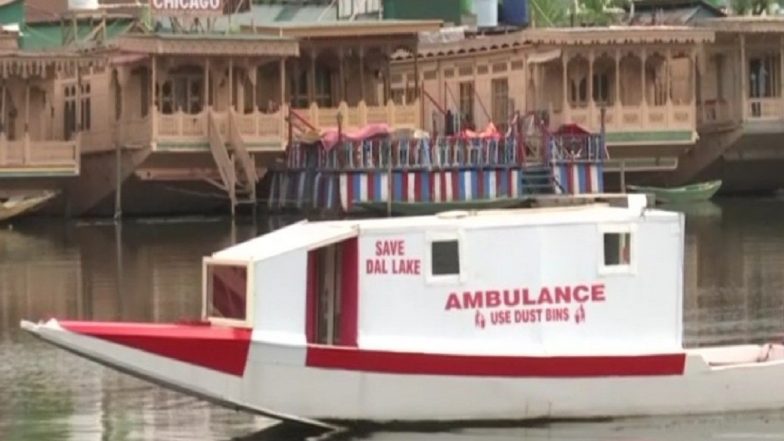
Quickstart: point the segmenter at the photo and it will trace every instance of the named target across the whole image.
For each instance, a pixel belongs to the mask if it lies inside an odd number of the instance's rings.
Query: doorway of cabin
[[[308,252],[307,311],[306,330],[309,343],[322,345],[355,346],[357,337],[357,295],[358,275],[357,242],[356,238],[332,244]]]

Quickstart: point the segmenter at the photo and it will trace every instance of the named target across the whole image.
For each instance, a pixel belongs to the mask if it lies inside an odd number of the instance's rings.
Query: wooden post
[[[23,163],[28,165],[30,158],[30,136],[29,132],[30,110],[30,81],[28,76],[25,80],[25,113],[24,136],[24,144]]]
[[[310,105],[316,100],[316,80],[315,82],[316,68],[315,70],[316,55],[315,48],[311,48],[310,61],[308,80],[308,99]]]
[[[414,66],[415,88],[415,94],[414,99],[418,98],[418,94],[419,90],[418,91],[419,79],[419,74],[418,51],[418,42],[415,42],[414,47],[413,55],[414,59]]]
[[[228,80],[229,96],[229,103],[228,110],[231,112],[234,108],[234,84],[233,62],[233,58],[229,58],[228,74],[229,78]]]
[[[620,185],[621,187],[620,192],[622,193],[626,193],[625,174],[625,160],[621,158],[620,171]]]
[[[388,161],[387,166],[387,216],[391,217],[392,212],[393,190],[393,185],[392,162],[392,145],[391,141],[388,145],[387,160]]]
[[[204,108],[211,111],[210,82],[210,72],[211,66],[209,57],[205,57],[204,64]]]
[[[361,101],[367,104],[366,100],[365,87],[365,75],[364,52],[364,47],[360,45],[359,50],[359,55],[360,77],[360,95]]]
[[[643,127],[647,127],[647,105],[648,107],[647,98],[646,71],[647,50],[644,47],[641,52],[641,80],[642,88],[641,86],[642,94],[641,106],[642,108],[641,123]]]
[[[279,63],[280,79],[280,109],[286,102],[286,69],[285,65],[286,61],[285,58],[282,58]]]
[[[621,95],[620,78],[621,75],[620,70],[620,66],[621,56],[620,49],[616,49],[615,54],[615,105],[619,108],[623,106],[621,99]],[[620,115],[616,116],[620,118]]]
[[[562,113],[563,123],[569,122],[570,116],[569,107],[568,84],[569,80],[568,75],[568,63],[569,59],[568,55],[565,51],[562,56],[562,92],[563,96],[562,99]]]
[[[157,57],[152,54],[151,65],[151,80],[150,85],[151,89],[150,96],[151,121],[152,137],[153,142],[156,143],[157,139],[158,131],[157,127],[158,123],[158,114],[156,90],[157,82]]]
[[[340,97],[341,101],[347,101],[346,86],[344,67],[344,50],[343,46],[340,46],[338,55],[339,69],[339,89]]]
[[[384,101],[382,104],[386,105],[391,99],[391,50],[387,45],[385,55],[386,55],[385,72],[384,97]]]
[[[741,101],[742,107],[741,116],[743,121],[747,120],[748,108],[748,76],[746,71],[747,65],[745,45],[745,37],[742,33],[740,36],[740,70],[741,92]]]
[[[7,107],[6,109],[7,80],[3,77],[2,86],[2,96],[0,99],[0,104],[3,113],[0,116],[0,150],[0,164],[4,164],[7,160],[8,149],[7,138]]]
[[[596,127],[592,125],[595,124],[594,115],[595,102],[594,97],[594,68],[595,54],[593,49],[590,49],[589,54],[588,60],[589,68],[587,82],[587,95],[589,114],[589,127]]]

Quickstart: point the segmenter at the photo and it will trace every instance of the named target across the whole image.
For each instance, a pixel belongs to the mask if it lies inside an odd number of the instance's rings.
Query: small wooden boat
[[[395,201],[391,203],[391,214],[401,216],[407,216],[430,215],[442,212],[456,210],[478,210],[515,208],[522,207],[525,201],[521,199],[509,198],[501,198],[497,199],[489,199],[443,202],[401,202]],[[389,208],[386,201],[379,202],[362,201],[364,202],[356,202],[355,206],[373,214],[387,214]]]
[[[778,343],[683,348],[683,269],[685,230],[682,213],[648,208],[646,195],[629,194],[622,203],[552,208],[458,212],[433,216],[301,222],[213,253],[202,260],[202,316],[196,321],[169,324],[56,320],[21,323],[22,328],[47,342],[132,375],[236,409],[312,424],[403,423],[602,418],[751,411],[784,408],[784,394],[777,385],[784,383],[784,344]]]
[[[0,222],[16,217],[25,213],[31,212],[42,206],[42,205],[56,196],[58,192],[52,191],[46,191],[39,194],[33,195],[21,195],[13,196],[4,199],[0,198]]]
[[[655,195],[658,203],[681,203],[710,200],[720,188],[722,184],[721,180],[710,181],[678,187],[669,188],[663,187],[627,185],[628,191],[636,193],[650,193]]]

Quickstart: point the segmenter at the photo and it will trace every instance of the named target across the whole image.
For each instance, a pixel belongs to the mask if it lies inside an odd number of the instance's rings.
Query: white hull
[[[762,346],[732,346],[702,350],[687,351],[683,375],[570,378],[528,378],[376,373],[306,367],[307,348],[272,344],[258,340],[258,332],[252,335],[243,375],[231,375],[92,337],[71,332],[52,321],[40,325],[23,322],[23,327],[44,340],[129,373],[212,401],[281,419],[314,423],[325,421],[417,422],[486,421],[541,419],[578,419],[685,414],[700,414],[784,408],[784,361],[781,347],[777,345],[770,356],[772,361],[755,361],[767,349]],[[706,360],[729,363],[720,367],[707,365]]]

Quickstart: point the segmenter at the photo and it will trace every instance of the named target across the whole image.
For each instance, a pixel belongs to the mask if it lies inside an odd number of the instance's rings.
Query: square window
[[[431,244],[431,271],[433,276],[455,275],[459,275],[460,271],[459,246],[457,240],[448,240],[444,241],[433,241]]]
[[[604,266],[621,266],[630,265],[631,261],[631,233],[604,233]]]
[[[207,277],[208,315],[215,318],[245,321],[247,318],[247,270],[245,266],[229,265],[208,265],[207,270]]]

